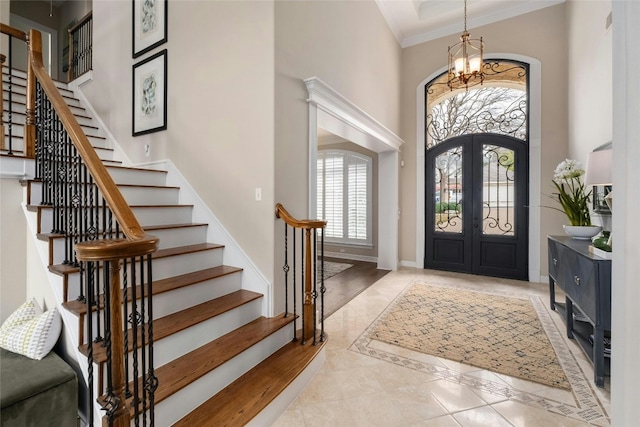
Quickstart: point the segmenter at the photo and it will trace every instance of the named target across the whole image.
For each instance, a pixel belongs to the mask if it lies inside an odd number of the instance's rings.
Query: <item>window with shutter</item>
[[[317,217],[326,220],[325,238],[328,242],[371,245],[371,213],[372,199],[371,194],[372,158],[363,154],[341,150],[324,150],[318,152],[317,169]]]

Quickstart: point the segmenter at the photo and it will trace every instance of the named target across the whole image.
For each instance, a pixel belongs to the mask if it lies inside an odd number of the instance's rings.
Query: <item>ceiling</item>
[[[464,0],[375,0],[379,8],[399,43],[404,48],[438,38],[462,32],[464,28]],[[562,3],[566,0],[468,0],[467,7],[467,30]]]

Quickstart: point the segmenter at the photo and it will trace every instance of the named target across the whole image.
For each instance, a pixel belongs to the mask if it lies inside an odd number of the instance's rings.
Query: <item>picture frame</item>
[[[168,0],[132,0],[132,27],[133,31],[132,44],[132,56],[134,59],[150,51],[166,42],[168,38],[167,27]]]
[[[605,198],[612,190],[612,186],[593,186],[592,193],[592,209],[595,214],[606,215],[611,215],[611,211],[609,206],[606,202]]]
[[[167,129],[167,50],[165,49],[133,65],[132,100],[132,136],[138,136]]]

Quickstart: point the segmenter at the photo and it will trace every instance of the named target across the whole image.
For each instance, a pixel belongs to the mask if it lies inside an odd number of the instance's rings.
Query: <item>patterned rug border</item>
[[[434,376],[514,401],[598,426],[610,426],[610,417],[593,390],[590,382],[568,347],[540,297],[519,295],[513,292],[499,291],[488,292],[462,285],[441,284],[419,280],[413,280],[399,293],[351,345],[349,350],[404,367],[428,373]],[[574,406],[497,382],[476,377],[470,374],[431,364],[387,351],[371,347],[371,334],[398,300],[412,287],[417,284],[449,288],[524,299],[531,301],[569,382],[576,405]],[[389,348],[403,348],[390,344],[385,344]]]

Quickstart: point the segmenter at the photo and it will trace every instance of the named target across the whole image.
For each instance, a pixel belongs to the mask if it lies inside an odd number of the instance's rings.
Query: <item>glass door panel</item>
[[[463,181],[463,159],[462,146],[458,146],[442,153],[435,158],[434,170],[435,174],[434,188],[432,193],[435,197],[434,204],[435,208],[434,231],[448,233],[462,233],[463,227],[463,211],[462,207]]]
[[[482,206],[483,212],[482,231],[483,235],[514,236],[516,227],[515,209],[515,152],[508,148],[491,145],[483,144],[482,149],[483,166],[482,189]]]

